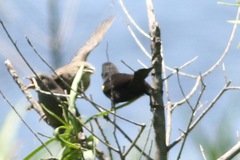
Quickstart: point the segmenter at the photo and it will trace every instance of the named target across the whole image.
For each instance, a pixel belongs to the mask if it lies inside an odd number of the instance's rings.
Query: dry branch
[[[155,156],[155,160],[166,160],[167,158],[167,152],[166,141],[165,120],[165,113],[163,101],[163,90],[162,69],[162,44],[160,34],[160,29],[155,16],[152,0],[146,0],[147,6],[147,11],[149,24],[149,28],[150,36],[152,37],[151,41],[152,63],[153,68],[152,73],[152,81],[153,93],[151,96],[151,106],[153,109],[153,125],[155,133],[155,141],[156,147]]]

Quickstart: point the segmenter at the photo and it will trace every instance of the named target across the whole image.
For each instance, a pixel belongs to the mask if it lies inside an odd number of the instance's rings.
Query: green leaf
[[[52,116],[62,123],[63,124],[67,126],[68,124],[62,119],[53,112],[51,111],[46,107],[42,104],[41,103],[42,108]]]
[[[100,113],[93,116],[92,116],[88,119],[87,120],[85,123],[85,124],[89,122],[93,119],[97,117],[100,117],[106,115],[111,112],[114,111],[113,109],[112,109],[108,111],[100,112]],[[121,109],[122,108],[130,104],[136,100],[137,99],[130,101],[123,104],[119,106],[115,107],[115,110]]]
[[[41,151],[46,148],[45,147],[45,146],[42,145],[40,146],[32,152],[26,157],[22,160],[32,160],[30,159],[34,158],[34,156],[35,156]],[[55,139],[57,138],[52,138],[46,142],[45,141],[45,145],[47,145],[57,140]]]
[[[81,149],[81,145],[78,143],[73,143],[69,141],[64,138],[64,135],[58,134],[56,134],[56,138],[63,143],[64,146],[66,146],[76,149]]]
[[[75,103],[77,96],[78,92],[77,94],[78,87],[81,81],[83,73],[84,67],[84,65],[82,64],[79,69],[75,77],[71,86],[72,89],[74,89],[70,91],[70,95],[69,102],[68,111],[69,109],[70,113],[68,113],[68,116],[70,121],[77,133],[81,131],[81,125],[79,121],[75,118],[77,111],[76,106],[75,108]]]
[[[70,92],[69,104],[69,108],[70,112],[74,115],[76,115],[75,101],[76,101],[78,87],[82,78],[83,73],[84,65],[82,64],[79,69],[75,77],[71,86],[72,90]]]

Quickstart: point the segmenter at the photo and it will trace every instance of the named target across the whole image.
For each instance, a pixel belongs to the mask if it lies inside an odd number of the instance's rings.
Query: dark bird
[[[115,17],[111,17],[103,22],[96,30],[90,38],[82,48],[80,48],[70,63],[56,70],[57,75],[55,74],[52,75],[53,79],[65,90],[69,93],[70,91],[70,87],[76,74],[82,64],[84,67],[81,83],[79,84],[84,84],[80,86],[78,91],[81,93],[87,89],[90,83],[90,75],[94,73],[95,69],[90,63],[86,62],[87,58],[89,54],[101,41],[107,31],[110,27]],[[64,81],[61,80],[63,79]]]
[[[27,85],[27,89],[36,89],[38,86],[40,90],[38,93],[38,102],[43,105],[49,110],[55,114],[59,117],[64,120],[63,115],[63,108],[61,107],[66,107],[67,109],[67,99],[64,97],[56,97],[58,96],[52,94],[57,94],[64,94],[64,90],[55,82],[53,78],[48,76],[48,75],[40,73],[36,76],[38,77],[34,76],[29,78],[31,81],[33,83],[28,86]],[[56,128],[64,124],[62,124],[62,123],[53,116],[50,114],[43,108],[44,114],[45,112],[46,119],[45,119],[48,124],[54,128]],[[77,110],[76,116],[79,116],[79,114]],[[48,95],[47,93],[39,92],[42,91],[48,92]]]
[[[120,73],[116,67],[113,63],[107,62],[102,65],[102,72],[103,84],[102,88],[105,95],[110,99],[111,99],[114,104],[116,103],[130,101],[138,98],[144,94],[150,95],[152,91],[151,87],[150,86],[145,80],[152,68],[144,69],[140,69],[134,72],[134,74],[130,74]]]

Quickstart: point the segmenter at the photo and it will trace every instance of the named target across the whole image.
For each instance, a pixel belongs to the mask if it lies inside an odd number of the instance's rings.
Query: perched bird
[[[148,83],[145,80],[152,68],[144,69],[140,69],[134,72],[134,74],[130,74],[120,73],[116,67],[113,63],[107,62],[102,65],[102,74],[103,84],[102,88],[105,95],[110,99],[111,99],[114,104],[117,103],[121,102],[130,101],[138,98],[144,94],[150,95],[152,91],[152,89]]]
[[[94,73],[95,68],[91,64],[86,61],[89,54],[101,41],[107,31],[111,25],[115,17],[111,17],[103,22],[96,30],[94,33],[82,48],[80,48],[76,55],[75,55],[70,63],[56,70],[57,76],[55,73],[50,76],[43,74],[38,74],[38,77],[35,76],[31,77],[32,83],[35,79],[36,84],[32,84],[27,87],[30,88],[35,88],[37,86],[43,91],[49,92],[49,89],[53,93],[64,94],[66,89],[69,94],[72,82],[81,65],[84,65],[84,67],[81,84],[84,84],[78,88],[80,92],[85,91],[88,87],[90,83],[90,75]],[[61,118],[63,118],[63,111],[61,106],[67,107],[67,103],[63,102],[68,100],[64,97],[58,97],[40,92],[38,92],[39,103],[41,103],[48,109],[54,113]],[[54,128],[59,127],[62,123],[45,111],[47,123]],[[76,116],[80,115],[77,111]]]
[[[55,74],[52,75],[53,79],[65,90],[69,93],[70,91],[70,87],[76,74],[82,64],[84,67],[81,83],[79,83],[84,85],[80,86],[78,91],[81,93],[87,89],[90,83],[90,75],[94,73],[95,69],[90,63],[86,62],[87,58],[89,54],[101,41],[107,31],[111,25],[115,17],[111,17],[103,22],[96,30],[90,38],[83,47],[79,49],[76,55],[75,55],[70,63],[56,70],[57,75]]]
[[[49,92],[60,94],[64,94],[64,90],[55,82],[53,78],[45,74],[44,74],[41,73],[36,76],[38,77],[34,76],[29,78],[31,81],[33,83],[28,86],[27,85],[27,89],[36,89],[36,87],[39,87],[40,90],[48,92],[48,94],[40,92],[38,92],[38,99],[39,103],[43,105],[49,110],[54,113],[59,117],[64,120],[63,115],[63,108],[61,107],[67,107],[66,103],[67,99],[64,97],[58,97],[55,95],[53,95]],[[43,108],[46,118],[46,122],[51,126],[54,128],[56,128],[64,124],[62,124],[62,123],[50,114]],[[79,116],[78,110],[76,116]]]

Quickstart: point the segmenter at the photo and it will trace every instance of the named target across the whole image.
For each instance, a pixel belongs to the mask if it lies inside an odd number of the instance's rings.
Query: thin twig
[[[125,65],[131,70],[134,72],[136,71],[125,62],[126,61],[121,60],[121,62]]]
[[[172,109],[174,109],[178,106],[186,102],[186,100],[190,99],[194,94],[196,91],[200,83],[201,78],[199,75],[196,80],[195,84],[192,89],[189,93],[190,94],[186,95],[187,96],[183,99],[177,102],[173,102],[173,106]]]
[[[181,66],[178,68],[180,70],[194,62],[198,57],[197,55],[196,57],[195,57]]]
[[[79,121],[83,128],[84,128],[95,137],[101,142],[106,145],[106,146],[110,148],[114,151],[118,153],[119,151],[113,147],[108,143],[103,140],[93,132],[81,121]]]
[[[3,22],[0,20],[0,22],[5,32],[10,40],[14,46],[18,53],[24,61],[29,68],[34,74],[38,79],[40,79],[37,74],[33,69],[29,63],[27,61],[19,49],[17,45],[13,40],[11,36],[5,26]],[[51,90],[47,87],[49,86],[46,86],[41,80],[40,83],[46,87],[49,92],[51,92]],[[39,110],[41,109],[38,109],[38,114],[39,112],[41,117],[45,115],[46,114],[42,114],[44,113]],[[54,98],[61,103],[61,101],[58,97],[54,97]],[[26,91],[26,86],[25,89]]]
[[[33,45],[30,40],[26,35],[25,37],[28,43],[33,50],[42,61],[55,73],[55,71],[51,65],[40,55]]]
[[[222,61],[228,52],[234,38],[238,23],[235,23],[233,27],[231,35],[227,45],[222,55],[216,63],[208,70],[204,73],[201,75],[204,77],[210,73],[214,70],[216,69],[216,68]],[[236,19],[234,20],[238,21],[240,12],[240,8],[239,6],[236,17]]]
[[[142,152],[139,158],[139,160],[141,160],[143,154],[142,154],[145,150],[149,141],[150,136],[151,134],[151,130],[153,125],[152,121],[149,127],[149,131],[147,136],[146,141],[143,148]]]
[[[118,148],[118,153],[121,159],[124,160],[124,158],[122,150],[119,142],[117,136],[116,131],[117,133],[116,120],[116,112],[115,110],[114,121],[113,125],[114,125],[113,135]]]
[[[84,94],[83,97],[83,98],[95,106],[96,106],[101,109],[108,112],[109,113],[125,121],[129,122],[138,126],[143,126],[143,124],[137,123],[128,119],[125,118],[114,113],[110,110],[108,110],[101,106],[92,101],[91,99]]]
[[[38,136],[27,123],[22,117],[11,103],[2,92],[0,89],[0,93],[5,100],[11,107],[21,120],[25,125],[31,132],[38,140],[46,149],[50,155],[50,156],[54,156],[53,155],[46,145],[45,144]]]
[[[203,145],[200,145],[200,149],[204,160],[207,160],[206,156],[204,152],[204,150],[202,146]]]
[[[196,78],[196,82],[194,86],[188,95],[184,96],[185,97],[187,98],[181,100],[177,102],[171,102],[172,110],[176,109],[174,108],[184,103],[193,96],[197,89],[199,84],[200,84],[199,82],[200,78],[199,76],[195,76],[190,78]],[[180,72],[180,69],[182,69],[187,66],[189,65],[197,59],[198,58],[197,56],[195,57],[178,68],[173,71],[172,70],[172,74],[177,73],[179,75],[181,75],[179,74],[183,72]],[[184,76],[186,76],[185,74]]]
[[[197,77],[197,76],[189,74],[183,72],[179,72],[179,74],[184,76],[196,79]],[[174,73],[176,73],[176,70],[166,65],[165,64],[165,68],[170,71]]]
[[[36,75],[38,75],[36,73],[31,66],[27,61],[19,49],[16,43],[12,38],[5,26],[3,22],[0,20],[0,22],[4,30],[11,42],[14,46],[18,53],[21,57],[32,72]]]
[[[119,0],[121,6],[124,12],[130,21],[136,28],[138,31],[148,38],[152,39],[151,38],[151,37],[138,26],[134,20],[130,15],[126,8],[125,7],[122,0]]]
[[[169,101],[167,105],[170,106],[174,106],[167,112],[169,113],[173,112],[171,111],[173,110],[178,106],[186,102],[193,96],[197,89],[200,83],[200,77],[198,76],[192,76],[191,74],[191,78],[196,78],[196,82],[194,86],[188,95],[184,96],[186,98],[184,99],[183,99],[177,102],[171,102],[171,103],[170,105]],[[181,75],[186,76],[186,74],[182,72],[181,71],[180,73],[180,69],[182,69],[187,66],[189,65],[197,59],[198,58],[197,56],[195,57],[181,66],[177,69],[176,68],[173,72],[172,70],[172,74],[176,73],[176,71],[179,76],[180,74],[181,73]],[[165,79],[166,82],[167,77],[163,79]],[[169,134],[169,129],[168,132]],[[188,75],[187,77],[189,77]],[[166,83],[165,84],[166,86]]]
[[[228,81],[218,94],[216,96],[208,106],[201,114],[191,125],[189,128],[189,132],[193,130],[192,129],[196,128],[195,127],[200,121],[208,112],[215,104],[223,94],[224,92],[228,90],[228,86],[229,86],[231,82],[229,81]],[[168,150],[169,150],[173,147],[180,142],[185,135],[183,134],[179,137],[172,143],[168,146]]]
[[[151,56],[142,44],[137,37],[131,28],[129,24],[127,24],[127,26],[132,36],[140,48],[147,57],[151,59]]]
[[[192,113],[189,120],[187,128],[185,132],[183,132],[183,135],[185,135],[183,138],[181,148],[180,146],[180,150],[177,158],[179,160],[181,156],[185,143],[187,139],[188,134],[190,131],[190,127],[194,118],[195,114],[195,113],[200,102],[202,96],[205,90],[206,85],[205,85],[202,80],[201,78],[202,85],[202,89],[198,98],[194,107],[191,106]],[[180,82],[179,83],[181,86]],[[184,92],[183,93],[184,95]],[[190,103],[189,104],[190,106]]]
[[[51,92],[42,90],[38,87],[34,89],[36,92],[42,93],[48,95],[53,95],[59,97],[63,97],[68,98],[71,96],[69,94],[65,93],[64,94]],[[83,98],[83,96],[81,95],[77,95],[77,98]]]
[[[104,139],[106,143],[110,144],[108,140],[106,135],[105,135],[103,130],[99,122],[98,123],[98,118],[94,118],[95,121]],[[112,156],[111,148],[107,146],[108,148],[109,154],[111,159],[113,159],[113,154]]]
[[[138,63],[140,63],[143,67],[147,69],[148,68],[142,61],[138,59],[138,61],[137,59]]]
[[[151,140],[151,142],[148,155],[150,157],[153,146],[153,140]],[[148,160],[150,160],[149,158]]]
[[[178,84],[180,88],[180,90],[183,96],[186,101],[187,105],[188,104],[192,111],[193,111],[193,106],[190,104],[189,99],[187,99],[185,94],[183,90],[183,88],[181,84],[178,72],[178,69],[176,69],[177,71],[177,78]]]
[[[130,152],[137,142],[140,137],[142,133],[145,128],[145,126],[141,127],[141,128],[138,134],[135,139],[130,146],[126,152],[125,151],[124,157],[125,157],[129,154],[127,153],[131,153]]]
[[[226,64],[222,63],[222,68],[224,73],[224,77],[226,82],[228,81],[227,75],[225,67],[225,65]]]
[[[108,122],[109,122],[116,126],[116,127],[129,142],[131,143],[135,142],[128,136],[129,135],[125,133],[122,128],[121,128],[112,120],[107,116],[105,117],[104,117],[107,121]],[[150,156],[145,153],[137,144],[134,144],[135,148],[141,153],[149,160],[153,160]],[[94,102],[91,100],[93,99],[90,99],[92,102],[90,102],[99,112],[103,112],[104,110],[99,107],[100,106],[95,103],[91,103]]]

